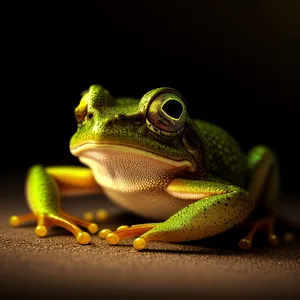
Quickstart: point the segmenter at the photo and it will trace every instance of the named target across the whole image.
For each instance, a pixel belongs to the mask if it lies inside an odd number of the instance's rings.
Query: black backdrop
[[[96,83],[102,84],[116,96],[126,95],[140,97],[149,90],[161,86],[171,86],[181,91],[187,99],[191,115],[214,122],[228,130],[242,145],[245,150],[257,143],[264,143],[276,151],[281,164],[284,189],[298,189],[299,157],[298,151],[299,89],[300,46],[299,41],[299,5],[286,1],[263,1],[259,4],[245,5],[243,1],[230,5],[225,1],[174,1],[106,1],[82,2],[75,7],[76,14],[47,17],[39,13],[8,21],[2,29],[2,87],[1,112],[2,116],[1,145],[1,174],[5,176],[27,168],[33,163],[54,164],[76,164],[77,160],[68,153],[68,140],[76,128],[73,110],[80,98],[80,93],[90,85]],[[45,7],[39,12],[47,12]]]

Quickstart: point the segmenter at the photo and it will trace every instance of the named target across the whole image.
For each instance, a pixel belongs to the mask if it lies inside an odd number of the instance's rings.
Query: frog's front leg
[[[10,224],[15,227],[29,220],[37,220],[37,225],[35,231],[36,235],[40,237],[47,236],[48,228],[54,225],[62,227],[73,233],[78,243],[83,244],[88,244],[91,239],[90,235],[86,232],[82,231],[78,226],[86,227],[90,233],[95,233],[99,230],[97,224],[89,222],[67,214],[60,207],[60,195],[75,195],[100,192],[101,191],[94,179],[92,173],[88,168],[80,167],[51,167],[45,168],[40,165],[35,165],[29,169],[26,184],[26,193],[28,205],[32,213],[21,216],[10,216]]]
[[[182,201],[190,200],[194,200],[195,202],[185,207],[176,213],[164,222],[137,226],[121,229],[108,235],[106,239],[110,244],[116,244],[120,239],[142,233],[134,242],[134,247],[138,250],[143,249],[149,241],[180,242],[196,240],[216,235],[225,231],[235,226],[245,220],[254,209],[255,203],[249,196],[248,192],[240,187],[213,182],[182,179],[173,179],[166,188],[166,192],[177,198],[182,199]]]
[[[249,250],[252,246],[252,242],[255,235],[258,231],[267,231],[269,244],[274,245],[278,244],[278,238],[274,232],[273,228],[276,217],[276,213],[279,202],[279,167],[276,159],[271,150],[264,146],[260,145],[251,149],[248,155],[248,166],[249,176],[247,189],[256,203],[256,208],[251,219],[248,220],[241,226],[249,228],[249,232],[247,234],[239,243],[240,249]]]

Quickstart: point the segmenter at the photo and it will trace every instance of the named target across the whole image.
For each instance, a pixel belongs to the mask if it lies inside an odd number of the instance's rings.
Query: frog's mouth
[[[135,157],[138,159],[135,161],[143,161],[147,160],[153,163],[163,164],[175,169],[185,171],[193,172],[196,170],[196,166],[194,162],[186,159],[178,160],[169,158],[165,156],[159,155],[144,149],[138,148],[132,146],[109,143],[97,143],[89,142],[73,148],[70,148],[71,153],[75,156],[79,158],[82,162],[87,160],[102,161],[108,159],[113,158],[118,155],[120,157],[124,157],[124,159],[131,157],[131,158]],[[129,161],[127,167],[130,167]]]

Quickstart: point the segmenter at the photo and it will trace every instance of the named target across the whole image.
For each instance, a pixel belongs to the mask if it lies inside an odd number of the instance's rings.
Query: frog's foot
[[[243,250],[249,250],[253,247],[252,246],[253,239],[256,233],[260,231],[266,231],[268,236],[268,241],[270,245],[275,246],[278,244],[278,238],[276,234],[274,232],[274,225],[275,217],[271,216],[269,216],[263,218],[249,221],[249,223],[244,225],[251,228],[247,234],[244,238],[239,241],[239,247]]]
[[[10,222],[11,226],[15,227],[19,226],[27,221],[32,220],[37,220],[37,225],[35,229],[35,232],[38,237],[43,237],[47,235],[48,229],[52,226],[57,226],[62,227],[71,232],[75,236],[78,243],[81,244],[88,244],[91,239],[89,233],[83,231],[77,226],[81,226],[87,228],[90,233],[96,233],[98,230],[98,225],[81,219],[70,215],[64,212],[60,211],[60,214],[42,214],[36,215],[32,214],[28,214],[21,216],[10,216]]]
[[[105,238],[108,244],[112,245],[116,245],[117,244],[122,240],[126,238],[137,237],[139,237],[134,240],[133,246],[138,250],[142,250],[146,245],[146,239],[144,239],[142,235],[154,228],[160,223],[148,223],[146,224],[141,224],[130,226],[123,225],[119,227],[118,227],[116,231],[112,232],[108,229],[104,229],[99,232],[99,237],[103,238],[104,239]]]

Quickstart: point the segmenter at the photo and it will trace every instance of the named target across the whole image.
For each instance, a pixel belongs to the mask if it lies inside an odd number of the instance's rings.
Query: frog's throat
[[[150,160],[159,162],[170,166],[171,167],[186,170],[193,173],[196,169],[196,165],[192,162],[186,159],[178,160],[159,155],[149,151],[137,148],[131,146],[127,146],[118,144],[100,143],[102,144],[89,142],[81,145],[74,148],[70,148],[71,153],[75,156],[82,158],[83,157],[90,158],[89,152],[101,152],[102,149],[106,151],[111,150],[111,153],[117,153],[131,154],[143,157]]]

